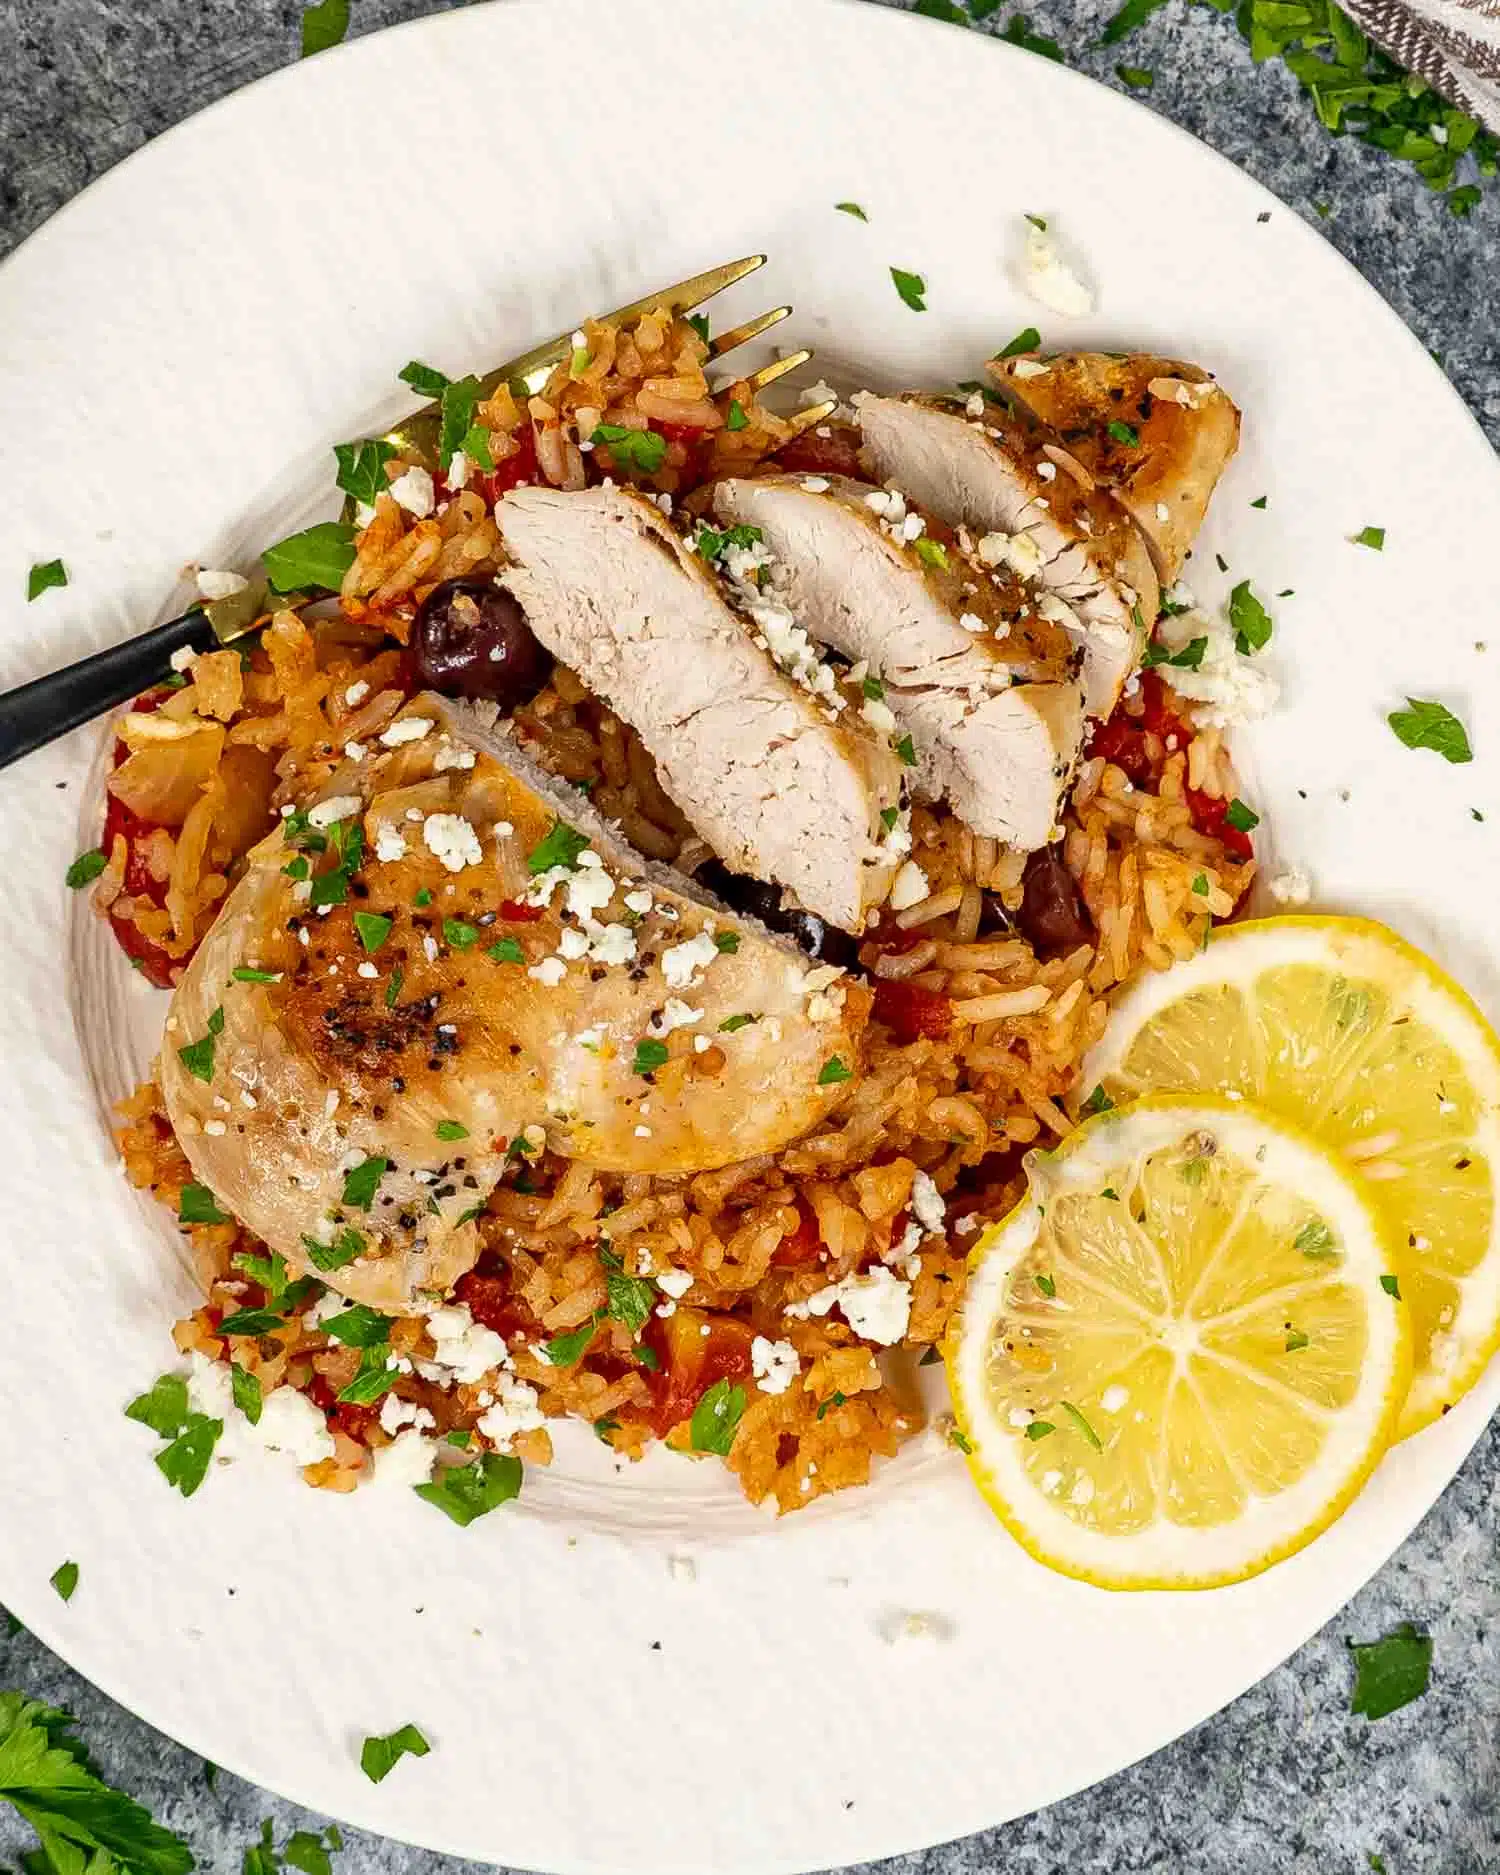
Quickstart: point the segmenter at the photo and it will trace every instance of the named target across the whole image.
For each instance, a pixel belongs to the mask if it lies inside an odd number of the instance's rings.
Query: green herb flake
[[[283,1314],[270,1307],[239,1309],[223,1317],[216,1333],[227,1338],[262,1338],[286,1329],[287,1322]]]
[[[62,559],[54,559],[47,562],[33,564],[29,570],[27,584],[27,602],[33,602],[46,591],[53,588],[65,588],[70,582]]]
[[[361,1350],[380,1348],[385,1355],[389,1353],[388,1341],[395,1319],[363,1304],[354,1304],[327,1318],[323,1324],[323,1332],[331,1339],[343,1345]]]
[[[367,954],[377,952],[387,940],[393,927],[393,919],[388,915],[358,911],[353,914],[353,924],[362,947]]]
[[[1125,4],[1111,17],[1104,27],[1099,43],[1103,45],[1112,45],[1137,30],[1160,7],[1165,4],[1165,0],[1125,0]]]
[[[395,1008],[404,980],[404,971],[398,964],[393,971],[384,993],[384,1003],[387,1008]]]
[[[433,903],[433,894],[430,888],[421,887],[414,896],[413,903],[416,908],[424,909]]]
[[[450,381],[446,374],[420,361],[412,360],[398,374],[398,378],[423,396],[434,400],[439,399]]]
[[[453,950],[462,950],[470,948],[478,943],[482,934],[478,927],[458,919],[444,918],[442,926],[443,941]]]
[[[1112,419],[1106,425],[1107,433],[1111,439],[1125,447],[1138,448],[1140,443],[1139,433],[1135,427],[1120,419]]]
[[[1336,1243],[1333,1232],[1323,1219],[1315,1217],[1302,1227],[1294,1239],[1294,1248],[1309,1258],[1320,1259],[1336,1254]]]
[[[444,384],[440,399],[440,422],[438,452],[440,467],[446,473],[451,466],[454,455],[461,452],[474,424],[475,410],[484,393],[479,379],[471,374]]]
[[[1000,361],[1038,350],[1041,344],[1040,333],[1036,327],[1028,326],[1016,334],[996,356]]]
[[[1028,211],[1023,217],[1026,221],[1040,232],[1046,232],[1049,226],[1046,218]]]
[[[856,202],[850,201],[844,201],[834,204],[837,211],[850,216],[863,222],[868,222],[869,218],[864,208]]]
[[[306,58],[334,47],[346,38],[350,22],[350,0],[315,0],[315,4],[305,5],[301,20],[301,57]]]
[[[882,681],[876,678],[867,676],[862,681],[861,686],[863,694],[867,699],[876,700],[883,700],[885,695],[885,687]]]
[[[669,1052],[666,1043],[653,1039],[641,1039],[636,1045],[632,1067],[634,1073],[641,1076],[648,1076],[667,1062]]]
[[[427,1740],[415,1725],[409,1723],[386,1735],[365,1737],[360,1756],[361,1769],[371,1782],[380,1783],[403,1756],[425,1757],[431,1749]],[[431,1491],[433,1486],[417,1487],[419,1493]]]
[[[1206,897],[1210,894],[1210,885],[1206,873],[1200,872],[1192,880],[1191,890],[1194,895]]]
[[[1289,1353],[1302,1351],[1309,1346],[1309,1337],[1303,1332],[1294,1329],[1287,1332],[1285,1340],[1285,1351]]]
[[[746,1013],[735,1013],[724,1019],[718,1026],[718,1033],[734,1033],[745,1027],[757,1022],[760,1018],[758,1014]]]
[[[65,884],[69,889],[79,890],[93,881],[103,872],[107,863],[104,853],[99,849],[92,849],[77,856],[69,866],[65,875]]]
[[[1407,710],[1391,712],[1386,721],[1402,744],[1409,749],[1426,749],[1434,751],[1452,764],[1466,764],[1474,758],[1465,726],[1446,706],[1436,700],[1407,697]]]
[[[1254,499],[1250,503],[1251,509],[1262,510],[1266,510],[1268,503],[1268,497],[1264,495]]]
[[[622,1271],[610,1271],[607,1276],[607,1292],[606,1315],[611,1319],[622,1323],[633,1336],[638,1336],[646,1324],[656,1303],[658,1291],[650,1279],[629,1276]]]
[[[1391,1273],[1382,1273],[1379,1279],[1382,1290],[1394,1299],[1402,1300],[1398,1276]]]
[[[588,838],[559,819],[554,819],[546,835],[527,855],[527,865],[529,873],[536,876],[554,869],[575,869],[580,854],[591,845]]]
[[[341,522],[324,522],[284,539],[265,551],[263,561],[269,585],[278,593],[298,591],[337,592],[355,557],[354,532],[352,525]]]
[[[1035,1442],[1055,1432],[1056,1428],[1054,1423],[1041,1419],[1033,1419],[1025,1428],[1025,1437],[1028,1441]]]
[[[904,304],[912,310],[920,312],[927,310],[925,300],[926,284],[922,275],[892,266],[889,271],[898,294]]]
[[[824,1064],[817,1078],[817,1084],[821,1086],[835,1085],[850,1080],[853,1076],[853,1071],[847,1067],[839,1056],[835,1055]]]
[[[173,1438],[183,1429],[191,1415],[185,1377],[168,1373],[160,1377],[149,1391],[138,1396],[125,1408],[125,1417],[143,1424],[163,1438]]]
[[[1259,825],[1260,816],[1237,796],[1230,803],[1225,813],[1225,823],[1237,831],[1247,833]]]
[[[1050,1299],[1056,1296],[1056,1287],[1055,1280],[1047,1273],[1038,1273],[1035,1278],[1036,1287],[1042,1295]]]
[[[543,1351],[549,1364],[561,1370],[575,1365],[588,1350],[598,1332],[599,1318],[597,1314],[577,1329],[551,1338],[543,1344]]]
[[[512,1455],[483,1453],[468,1465],[439,1467],[430,1483],[413,1487],[419,1497],[438,1508],[460,1527],[464,1527],[518,1496],[522,1488],[523,1472],[521,1461]],[[448,1443],[468,1445],[469,1434],[450,1435]]]
[[[271,972],[248,966],[235,966],[230,973],[233,981],[255,984],[273,984],[282,981],[282,972]]]
[[[191,1497],[201,1485],[209,1467],[214,1449],[223,1431],[223,1421],[197,1412],[189,1414],[181,1430],[164,1449],[155,1455],[155,1462],[168,1482],[185,1498]]]
[[[449,1142],[462,1140],[469,1137],[469,1130],[459,1121],[446,1119],[438,1122],[435,1128],[435,1135],[440,1141]]]
[[[358,503],[373,507],[378,495],[388,489],[388,479],[384,472],[385,466],[397,453],[392,445],[380,439],[368,439],[360,441],[336,445],[334,451],[338,467],[337,487]]]
[[[590,440],[594,445],[606,448],[617,468],[630,468],[647,475],[655,474],[661,467],[667,450],[667,438],[650,429],[636,429],[610,424],[600,424],[593,430]]]
[[[900,809],[894,805],[881,810],[879,817],[884,828],[888,832],[894,829],[900,817]]]
[[[693,1450],[728,1458],[745,1409],[746,1397],[743,1387],[731,1385],[727,1378],[720,1378],[708,1388],[697,1403],[690,1422],[690,1446]]]
[[[1082,1104],[1080,1110],[1083,1114],[1091,1117],[1112,1110],[1116,1104],[1103,1088],[1102,1084],[1098,1084]]]
[[[704,344],[708,344],[710,339],[710,320],[708,315],[704,313],[695,313],[687,316],[686,322],[694,331]]]
[[[731,931],[715,933],[713,940],[717,951],[721,954],[737,954],[740,944],[740,933]]]
[[[1429,1688],[1432,1657],[1432,1640],[1407,1621],[1373,1643],[1347,1643],[1355,1664],[1355,1681],[1350,1704],[1351,1712],[1374,1722],[1425,1694]]]
[[[1271,640],[1275,622],[1252,590],[1250,581],[1244,579],[1233,587],[1228,602],[1228,619],[1233,630],[1236,650],[1242,655],[1251,655],[1261,650]]]
[[[1115,67],[1116,76],[1125,84],[1132,89],[1148,91],[1154,87],[1155,77],[1154,71],[1144,68],[1120,64]]]
[[[1082,1412],[1069,1401],[1061,1401],[1061,1406],[1080,1435],[1097,1451],[1103,1452],[1102,1442],[1092,1426]]]
[[[342,1203],[346,1206],[368,1211],[372,1204],[381,1179],[389,1168],[390,1160],[385,1155],[372,1155],[346,1174],[342,1195]]]
[[[314,1266],[325,1273],[340,1269],[364,1255],[367,1248],[366,1241],[361,1233],[351,1226],[339,1231],[327,1245],[309,1235],[303,1235],[302,1241]]]
[[[214,1075],[216,1041],[224,1026],[224,1012],[221,1004],[208,1018],[207,1031],[203,1037],[178,1049],[179,1058],[189,1075],[205,1083],[211,1083]]]
[[[1366,526],[1352,537],[1352,543],[1377,551],[1382,551],[1385,543],[1385,528],[1375,526]]]
[[[1154,642],[1148,646],[1142,660],[1142,668],[1151,669],[1160,666],[1196,671],[1200,668],[1207,648],[1208,640],[1205,635],[1191,640],[1177,652],[1169,653],[1168,648],[1160,643]]]
[[[50,1584],[65,1603],[70,1601],[78,1583],[80,1571],[77,1562],[69,1560],[61,1564],[49,1579]]]
[[[915,767],[917,760],[911,735],[907,733],[895,743],[895,750],[903,764],[909,767]]]
[[[486,955],[496,963],[525,964],[525,955],[518,940],[507,935],[488,948]]]
[[[955,1425],[950,1429],[948,1437],[951,1444],[966,1456],[972,1454],[973,1450],[972,1444],[963,1431]]]
[[[479,424],[473,424],[461,438],[458,448],[465,458],[486,473],[492,472],[495,466],[491,444],[491,431]]]
[[[231,1362],[231,1386],[233,1403],[240,1410],[251,1425],[259,1424],[263,1408],[263,1395],[262,1384],[258,1376],[248,1371],[237,1362]]]
[[[360,1405],[372,1405],[397,1385],[398,1373],[389,1364],[392,1358],[388,1341],[380,1341],[362,1347],[360,1365],[354,1377],[336,1396],[339,1402]]]
[[[731,400],[727,411],[725,427],[728,432],[733,433],[742,431],[748,427],[749,420],[742,404],[737,400]]]
[[[231,1217],[220,1210],[213,1192],[203,1184],[189,1183],[182,1188],[179,1198],[178,1217],[179,1224],[223,1225],[233,1221]]]

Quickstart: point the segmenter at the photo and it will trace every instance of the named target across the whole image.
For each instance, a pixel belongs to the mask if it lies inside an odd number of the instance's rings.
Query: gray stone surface
[[[1200,1730],[1095,1790],[1009,1827],[885,1865],[903,1875],[1054,1875],[1366,1875],[1376,1852],[1392,1875],[1476,1875],[1500,1867],[1500,1515],[1500,1426],[1492,1425],[1459,1477],[1418,1532],[1340,1618],[1285,1665]],[[1331,139],[1280,65],[1255,66],[1229,20],[1174,0],[1121,48],[1089,51],[1110,0],[1038,0],[1029,15],[1083,67],[1110,81],[1118,58],[1157,72],[1149,103],[1227,154],[1328,235],[1442,361],[1493,441],[1500,442],[1500,366],[1495,325],[1500,258],[1500,187],[1492,187],[1470,221],[1456,221],[1405,168],[1351,141]],[[8,249],[99,173],[201,105],[298,55],[298,0],[0,0],[0,253]],[[25,1633],[0,1634],[0,1688],[19,1688],[74,1711],[106,1775],[137,1794],[192,1843],[202,1869],[230,1875],[268,1815],[280,1838],[314,1820],[225,1773],[211,1789],[198,1762],[103,1697]],[[1436,1642],[1433,1688],[1425,1699],[1374,1725],[1349,1715],[1346,1638],[1371,1639],[1406,1618],[1428,1626]],[[389,1875],[460,1875],[471,1866],[350,1831],[340,1867]],[[443,9],[444,0],[353,0],[356,32]],[[0,1805],[0,1856],[14,1855],[27,1840],[11,1812]]]

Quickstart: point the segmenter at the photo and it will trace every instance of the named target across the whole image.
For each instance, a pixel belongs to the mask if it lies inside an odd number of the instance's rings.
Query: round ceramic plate
[[[890,11],[801,0],[516,0],[383,34],[260,83],[155,143],[72,204],[0,270],[0,475],[8,516],[0,562],[0,681],[19,682],[179,607],[183,563],[231,564],[330,506],[331,445],[394,417],[408,401],[395,373],[412,356],[461,372],[717,261],[764,248],[773,260],[716,318],[795,299],[787,340],[815,345],[828,376],[888,386],[952,382],[1030,322],[1050,341],[1176,352],[1215,370],[1245,410],[1245,444],[1217,497],[1191,576],[1209,602],[1246,576],[1274,603],[1283,706],[1238,744],[1268,863],[1306,866],[1320,904],[1382,916],[1437,954],[1495,1013],[1500,1003],[1481,872],[1493,850],[1500,692],[1479,609],[1500,527],[1500,474],[1479,433],[1418,344],[1325,244],[1243,176],[1151,114],[1038,57]],[[1351,1511],[1311,1549],[1257,1581],[1203,1597],[1109,1596],[1043,1572],[1009,1541],[936,1441],[887,1466],[871,1488],[778,1523],[747,1509],[711,1467],[666,1458],[619,1473],[584,1431],[508,1510],[461,1531],[409,1494],[320,1495],[269,1461],[216,1468],[190,1503],[169,1490],[123,1405],[173,1360],[167,1325],[190,1295],[173,1229],[125,1186],[110,1149],[106,1110],[150,1060],[163,1014],[61,882],[69,856],[97,838],[99,733],[79,734],[0,779],[8,860],[0,998],[7,1306],[0,1313],[0,1600],[115,1698],[221,1764],[323,1811],[446,1850],[550,1871],[765,1871],[854,1863],[975,1830],[1060,1798],[1159,1746],[1249,1686],[1334,1613],[1429,1508],[1500,1395],[1496,1372],[1445,1422],[1392,1454]],[[1028,212],[1047,216],[1099,291],[1095,315],[1065,323],[1025,299],[1014,270]],[[1444,698],[1468,718],[1478,758],[1466,768],[1402,748],[1383,719],[1408,694]],[[357,1768],[359,1740],[413,1720],[434,1745],[375,1788]],[[72,583],[25,605],[26,567],[58,554]],[[66,1607],[46,1584],[65,1557],[81,1563],[81,1587]],[[928,311],[902,304],[889,268],[925,275]],[[1387,529],[1383,554],[1350,543],[1368,525]]]

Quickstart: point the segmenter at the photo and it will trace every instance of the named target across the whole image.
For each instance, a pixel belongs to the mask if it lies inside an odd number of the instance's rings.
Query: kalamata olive
[[[783,907],[781,889],[773,884],[734,873],[717,860],[710,860],[696,870],[697,880],[733,909],[754,917],[770,929],[788,936],[812,959],[846,968],[855,966],[857,959],[856,939],[800,907]]]
[[[1023,900],[1015,921],[1021,932],[1038,952],[1066,951],[1092,941],[1095,932],[1072,875],[1057,847],[1039,848],[1029,856],[1023,875]]]
[[[451,579],[436,586],[417,611],[412,650],[419,682],[443,694],[495,701],[507,712],[532,698],[546,682],[554,662],[532,633],[520,604],[507,592],[485,579]]]

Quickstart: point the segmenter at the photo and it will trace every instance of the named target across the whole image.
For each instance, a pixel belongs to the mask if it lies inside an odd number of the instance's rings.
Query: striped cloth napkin
[[[1441,95],[1500,135],[1500,0],[1341,0],[1341,4],[1371,40],[1402,66],[1419,74]]]

